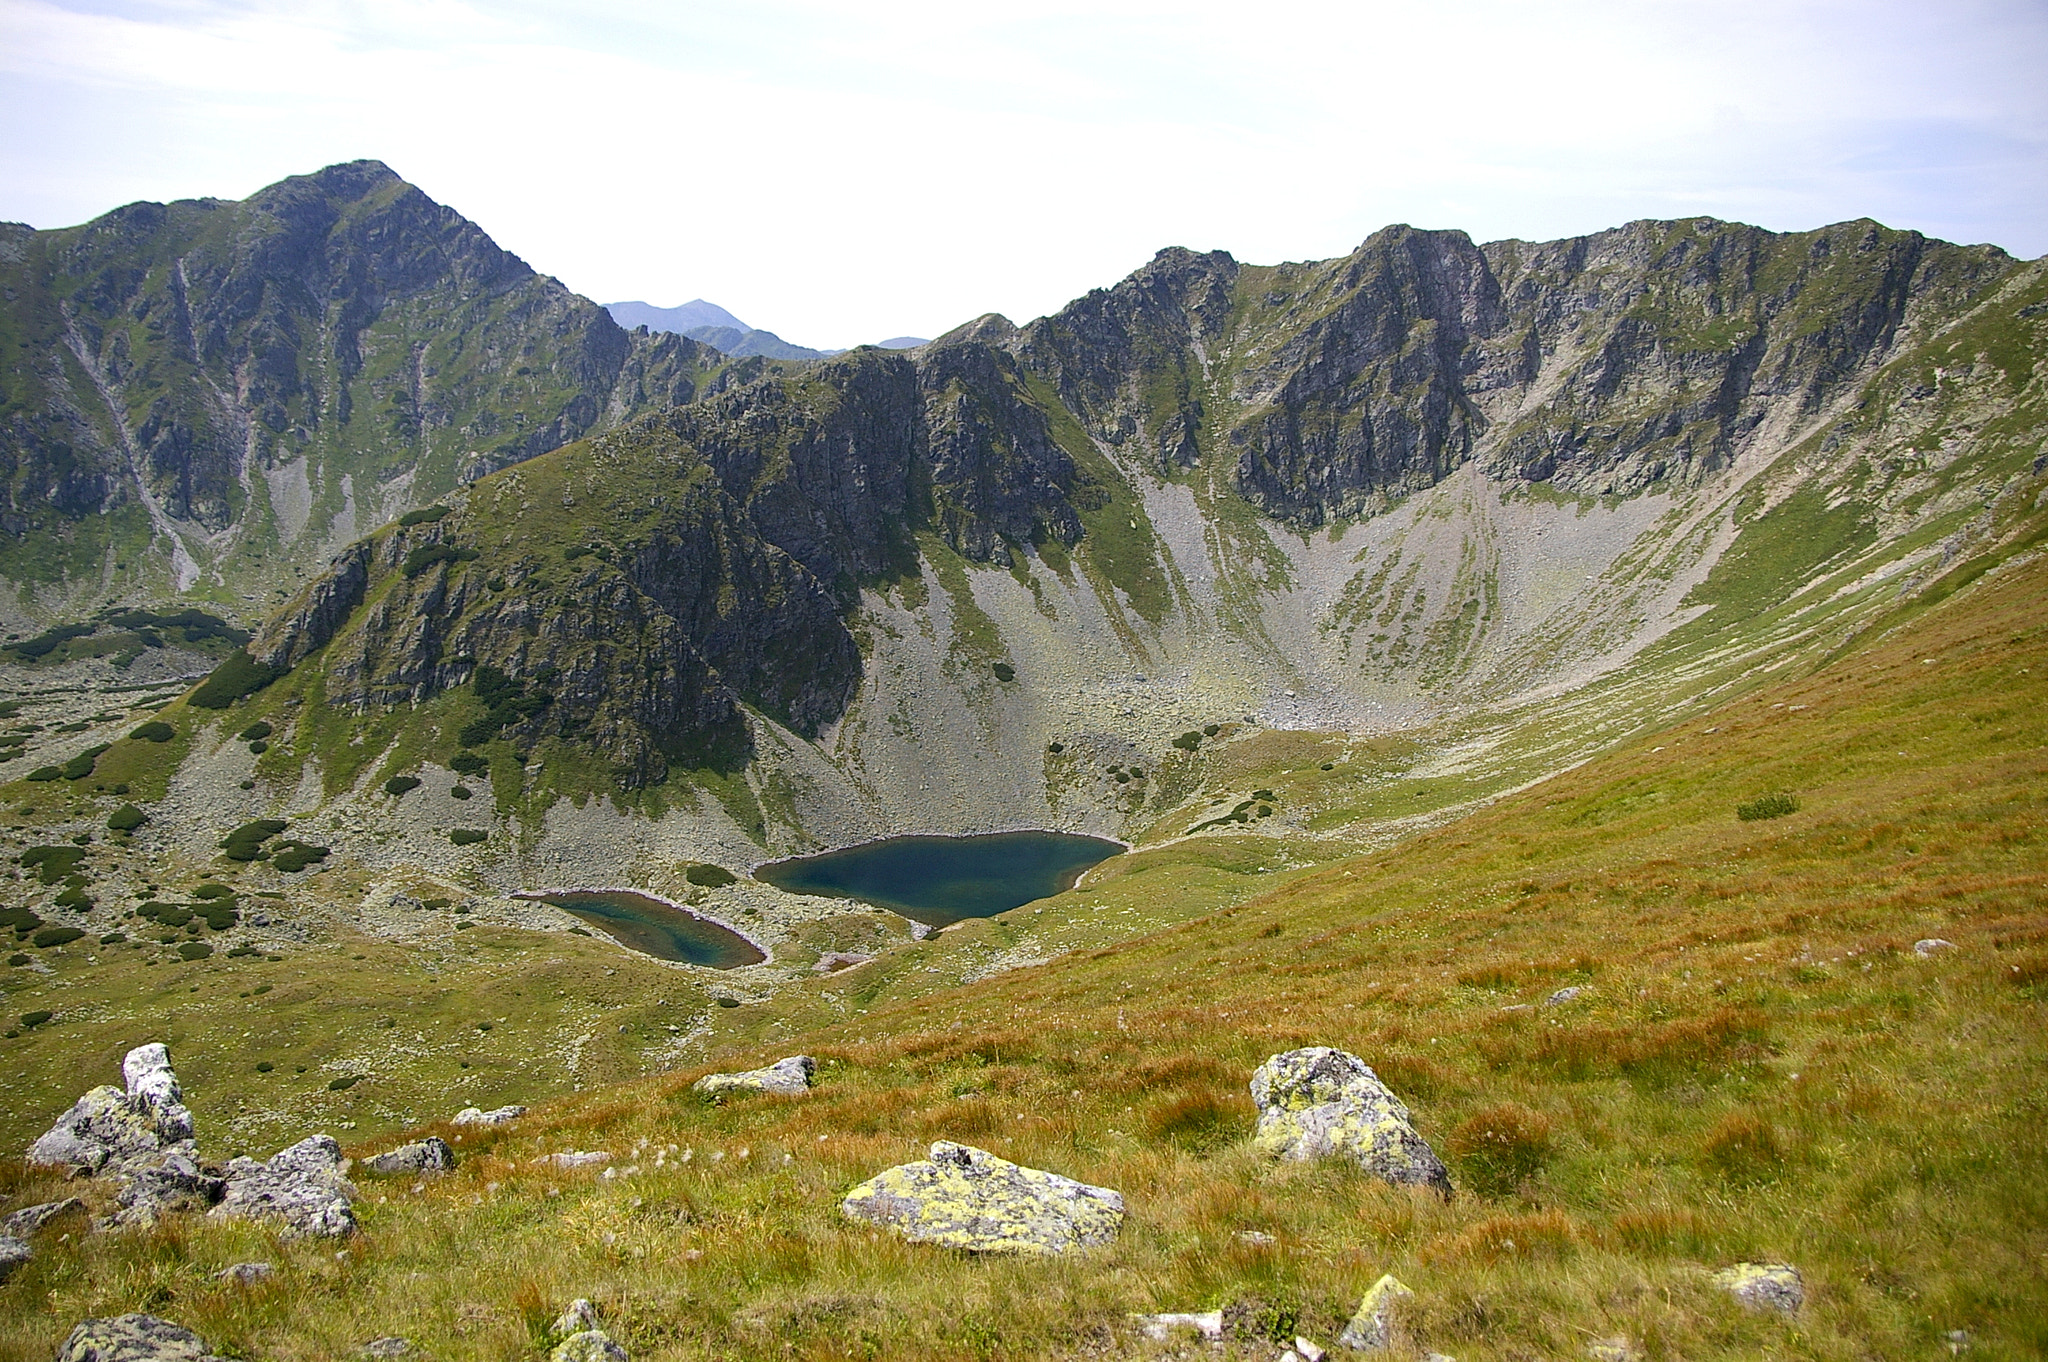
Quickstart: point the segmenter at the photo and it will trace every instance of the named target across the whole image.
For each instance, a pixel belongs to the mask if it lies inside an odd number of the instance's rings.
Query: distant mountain
[[[681,333],[688,338],[713,347],[734,358],[754,356],[785,360],[805,360],[826,358],[839,352],[813,349],[791,344],[772,332],[749,328],[717,325],[694,326]]]
[[[673,308],[662,308],[640,301],[615,302],[604,306],[619,325],[629,330],[645,325],[650,331],[686,334],[691,328],[710,327],[730,327],[744,332],[751,328],[723,308],[702,299],[696,299]]]
[[[879,348],[895,350],[914,348],[928,343],[930,338],[907,336],[898,336],[873,343]]]

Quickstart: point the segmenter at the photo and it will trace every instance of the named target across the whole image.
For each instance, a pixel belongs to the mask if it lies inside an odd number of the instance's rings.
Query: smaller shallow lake
[[[789,892],[851,898],[883,907],[930,926],[941,927],[967,918],[987,917],[1069,889],[1084,870],[1126,850],[1122,843],[1072,834],[1033,831],[967,836],[907,836],[771,863],[756,869],[754,877]]]
[[[550,903],[599,928],[622,945],[656,958],[729,970],[760,963],[767,957],[751,941],[726,927],[652,897],[628,891],[569,891],[522,894],[518,897]]]

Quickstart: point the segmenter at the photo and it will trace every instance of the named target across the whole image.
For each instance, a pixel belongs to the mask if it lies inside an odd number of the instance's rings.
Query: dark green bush
[[[451,797],[460,800],[467,800],[473,797],[473,791],[466,787],[458,785],[451,788],[450,793]]]
[[[1220,732],[1220,725],[1212,723],[1205,725],[1202,731],[1205,736],[1214,737]]]
[[[53,1014],[50,1010],[36,1010],[19,1015],[21,1027],[32,1029],[52,1020]]]
[[[487,840],[488,835],[487,831],[476,829],[455,829],[450,832],[449,837],[452,844],[458,847],[477,844]]]
[[[327,1085],[329,1091],[343,1091],[352,1087],[361,1081],[361,1076],[349,1075],[331,1080]]]
[[[47,927],[34,933],[31,939],[33,945],[39,948],[46,948],[68,944],[87,935],[83,930],[75,927]]]
[[[1060,754],[1064,749],[1064,743],[1057,741],[1048,742],[1047,748],[1048,752],[1054,754]]]
[[[168,742],[176,736],[175,731],[169,724],[159,720],[147,721],[129,734],[131,739],[159,743]]]
[[[24,953],[16,953],[8,956],[8,964],[16,968],[31,963],[32,957]]]
[[[736,1008],[742,1005],[738,999],[728,996],[719,996],[714,1000],[717,1006],[724,1008]]]
[[[249,742],[248,749],[251,754],[260,756],[268,750],[269,745],[266,741],[260,740]]]
[[[408,775],[399,775],[388,779],[384,784],[385,793],[395,796],[401,796],[419,787],[423,782],[420,778]]]
[[[416,546],[408,552],[403,565],[403,573],[408,577],[416,577],[434,565],[445,562],[458,563],[475,560],[481,556],[477,549],[442,543]]]
[[[685,873],[685,878],[688,883],[703,887],[723,887],[735,883],[737,878],[733,873],[721,867],[709,863],[690,866]]]
[[[464,751],[457,753],[449,763],[451,769],[461,775],[476,775],[485,772],[489,765],[488,759],[479,754]]]
[[[37,868],[39,881],[46,885],[56,884],[73,874],[86,854],[85,849],[79,846],[34,846],[25,850],[16,858],[18,864],[25,868]]]
[[[178,956],[187,961],[195,961],[209,957],[214,953],[211,945],[202,942],[188,941],[178,945],[176,949]]]
[[[239,738],[246,741],[257,741],[266,739],[273,734],[274,728],[269,722],[260,720],[249,725],[238,734]]]
[[[99,937],[99,945],[112,945],[125,943],[128,939],[125,933],[115,931]]]
[[[401,528],[409,528],[420,524],[437,522],[452,512],[450,508],[444,505],[434,504],[408,512],[401,516],[398,523]]]
[[[1010,663],[997,661],[993,664],[992,670],[998,681],[1007,683],[1015,680],[1016,674],[1014,667]]]
[[[260,1073],[269,1073],[273,1071],[275,1066],[272,1062],[267,1060],[258,1062],[255,1067],[256,1071]]]
[[[65,779],[74,781],[83,779],[91,775],[99,757],[109,750],[110,744],[99,744],[82,751],[60,766],[60,773]]]
[[[1739,819],[1746,821],[1765,820],[1785,816],[1798,811],[1801,804],[1795,795],[1777,791],[1737,805],[1736,811]]]
[[[146,815],[134,804],[124,804],[109,815],[107,822],[108,829],[119,832],[131,832],[141,827],[149,821]]]
[[[237,700],[254,693],[273,682],[281,673],[267,664],[256,662],[242,648],[227,657],[192,694],[190,703],[201,708],[225,709]]]
[[[1199,747],[1203,735],[1197,731],[1187,731],[1173,740],[1173,746],[1191,752],[1196,751]]]
[[[233,830],[220,844],[228,859],[241,862],[253,861],[263,856],[262,843],[286,830],[288,823],[281,819],[258,819],[244,824]]]
[[[53,901],[55,906],[68,909],[85,910],[93,906],[95,900],[86,894],[82,888],[72,887],[56,896]]]
[[[24,778],[29,781],[37,782],[56,781],[61,774],[59,767],[47,765],[31,770]]]
[[[272,857],[272,866],[283,873],[298,873],[310,865],[327,859],[331,848],[293,840],[282,844]]]

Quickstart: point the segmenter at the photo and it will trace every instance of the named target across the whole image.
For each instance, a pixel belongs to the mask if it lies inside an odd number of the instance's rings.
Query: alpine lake
[[[964,836],[903,836],[765,864],[754,871],[755,878],[791,893],[855,899],[888,910],[934,929],[966,919],[988,917],[1071,888],[1083,871],[1126,850],[1124,844],[1101,838],[1045,831],[1022,831]]]

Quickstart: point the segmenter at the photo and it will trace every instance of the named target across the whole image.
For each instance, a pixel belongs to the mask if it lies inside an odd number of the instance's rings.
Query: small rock
[[[0,1282],[4,1282],[33,1257],[33,1250],[25,1240],[10,1235],[0,1234]]]
[[[130,1314],[116,1317],[86,1319],[77,1325],[58,1351],[55,1362],[222,1362],[201,1337],[182,1327],[148,1314]]]
[[[813,972],[824,974],[836,973],[852,967],[870,962],[876,957],[872,955],[852,952],[827,952],[813,966]]]
[[[1569,986],[1555,991],[1545,999],[1544,1007],[1554,1007],[1567,1003],[1581,996],[1585,991],[1584,986]]]
[[[1157,1341],[1167,1340],[1178,1330],[1191,1330],[1208,1340],[1219,1340],[1223,1337],[1224,1325],[1223,1311],[1219,1310],[1199,1313],[1166,1313],[1134,1316],[1141,1332],[1146,1338]]]
[[[1272,1056],[1254,1072],[1249,1089],[1260,1112],[1253,1145],[1269,1155],[1300,1160],[1343,1154],[1389,1184],[1425,1186],[1448,1198],[1452,1189],[1446,1167],[1412,1126],[1409,1110],[1356,1055],[1327,1047],[1310,1047]]]
[[[1942,951],[1955,949],[1955,943],[1939,938],[1929,938],[1916,941],[1912,948],[1916,956],[1923,958],[1930,957]]]
[[[1297,1335],[1293,1342],[1293,1352],[1299,1356],[1303,1362],[1321,1362],[1325,1355],[1325,1350],[1309,1340]]]
[[[1503,1013],[1514,1013],[1525,1012],[1534,1010],[1533,1005],[1529,1004],[1515,1004],[1503,1006],[1500,1010]]]
[[[1422,1362],[1457,1362],[1456,1357],[1436,1352],[1424,1353]]]
[[[809,1090],[816,1065],[815,1059],[807,1055],[797,1055],[784,1058],[767,1067],[750,1071],[706,1075],[692,1084],[692,1091],[712,1095],[734,1091],[759,1091],[787,1095],[801,1094]]]
[[[1270,1246],[1276,1242],[1275,1236],[1264,1232],[1253,1230],[1243,1230],[1234,1235],[1236,1239],[1245,1244],[1253,1246]]]
[[[1958,1355],[1969,1350],[1973,1342],[1973,1336],[1966,1330],[1959,1329],[1946,1332],[1945,1336],[1952,1354]]]
[[[1731,1293],[1745,1308],[1794,1313],[1804,1304],[1803,1277],[1792,1265],[1744,1262],[1715,1273],[1712,1279],[1715,1285]]]
[[[604,1164],[610,1162],[614,1155],[607,1151],[570,1151],[544,1156],[540,1159],[540,1163],[566,1169]]]
[[[52,1219],[69,1211],[82,1208],[84,1202],[74,1197],[58,1201],[40,1204],[15,1211],[0,1221],[0,1233],[25,1239],[39,1230]]]
[[[854,1187],[841,1202],[845,1217],[890,1228],[907,1240],[978,1252],[1054,1254],[1115,1239],[1126,1211],[1120,1193],[1009,1162],[983,1150],[947,1141],[933,1143],[929,1159],[894,1167]]]
[[[600,1329],[588,1329],[571,1335],[556,1346],[550,1355],[550,1362],[628,1362],[627,1351]]]
[[[385,1175],[402,1175],[446,1172],[453,1169],[456,1162],[451,1147],[437,1136],[430,1136],[423,1140],[407,1143],[387,1152],[364,1159],[361,1165],[368,1172]]]
[[[209,1213],[216,1218],[251,1218],[283,1220],[288,1236],[344,1237],[357,1228],[351,1205],[357,1190],[342,1177],[342,1158],[338,1142],[323,1134],[311,1136],[261,1163],[244,1156],[233,1159],[228,1166],[223,1198]]]
[[[1586,1356],[1593,1362],[1636,1362],[1640,1355],[1627,1338],[1619,1336],[1594,1340],[1587,1345]]]
[[[462,1109],[452,1119],[451,1124],[460,1126],[473,1125],[495,1125],[506,1124],[527,1113],[527,1108],[519,1105],[508,1105],[489,1111],[485,1111],[473,1106]]]
[[[374,1358],[391,1358],[404,1356],[412,1352],[412,1345],[409,1339],[398,1336],[385,1336],[365,1342],[359,1350],[359,1355]]]
[[[595,1329],[597,1325],[596,1311],[592,1302],[586,1298],[574,1299],[561,1316],[556,1319],[552,1326],[552,1332],[558,1335],[570,1335]]]
[[[1355,1350],[1384,1350],[1392,1345],[1394,1333],[1394,1315],[1401,1302],[1413,1299],[1414,1293],[1390,1273],[1382,1276],[1366,1293],[1357,1311],[1338,1337],[1339,1345]]]
[[[269,1278],[274,1274],[274,1266],[268,1262],[253,1261],[234,1264],[216,1274],[218,1279],[244,1285],[252,1285]]]

